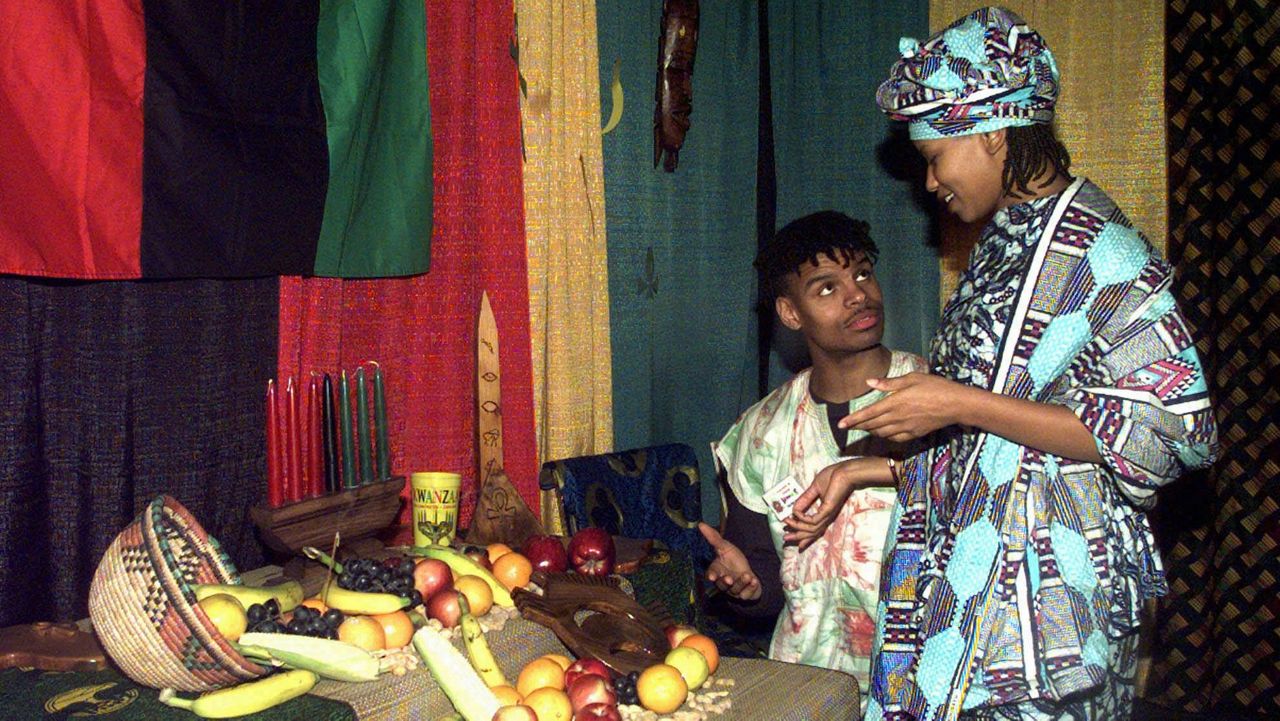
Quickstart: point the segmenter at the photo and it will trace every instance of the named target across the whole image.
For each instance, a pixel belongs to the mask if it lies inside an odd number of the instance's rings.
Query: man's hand
[[[906,442],[922,437],[934,431],[960,422],[961,414],[965,404],[973,402],[976,389],[938,376],[920,372],[913,372],[899,377],[868,380],[870,388],[888,393],[886,397],[839,420],[838,427],[862,430],[876,436],[896,442]]]
[[[783,534],[785,543],[796,543],[802,552],[822,536],[841,511],[853,491],[862,488],[879,486],[892,487],[895,482],[886,459],[879,457],[860,457],[839,462],[821,470],[807,489],[796,499],[791,516],[784,522],[789,531]],[[817,500],[821,500],[821,508],[811,513],[807,512]]]
[[[718,531],[705,523],[699,523],[699,529],[715,552],[715,558],[708,567],[706,578],[720,589],[736,599],[747,601],[754,601],[762,595],[759,581],[754,574],[746,557],[736,545],[724,539]]]

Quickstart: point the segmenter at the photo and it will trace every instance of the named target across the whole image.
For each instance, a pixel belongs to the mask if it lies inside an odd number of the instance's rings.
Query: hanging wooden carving
[[[698,0],[664,0],[658,58],[654,128],[654,167],[661,159],[665,172],[674,172],[677,166],[679,153],[690,125],[692,93],[692,78],[698,37],[699,9]]]

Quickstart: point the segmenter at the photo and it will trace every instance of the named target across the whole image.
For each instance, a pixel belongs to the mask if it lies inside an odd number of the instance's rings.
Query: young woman
[[[1167,591],[1145,510],[1154,503],[1156,488],[1212,460],[1217,437],[1201,365],[1169,289],[1171,270],[1098,186],[1069,174],[1069,158],[1050,128],[1059,87],[1057,67],[1042,38],[1008,10],[987,7],[962,18],[923,44],[904,38],[901,57],[876,97],[889,116],[907,122],[912,139],[927,162],[926,186],[946,209],[968,223],[989,218],[959,286],[946,306],[930,352],[931,373],[870,382],[888,397],[843,419],[839,424],[898,442],[927,436],[930,447],[898,468],[883,459],[862,458],[826,468],[796,504],[787,538],[805,547],[829,524],[852,489],[894,482],[900,487],[884,563],[868,719],[1123,719],[1131,712],[1139,610],[1143,600]],[[818,497],[824,501],[816,514],[805,513]]]

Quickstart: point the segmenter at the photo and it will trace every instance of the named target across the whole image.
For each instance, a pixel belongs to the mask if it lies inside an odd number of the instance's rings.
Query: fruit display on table
[[[282,670],[266,679],[223,690],[239,692],[191,699],[166,692],[165,701],[206,716],[262,704],[269,706],[308,690],[315,677],[351,682],[371,681],[388,672],[402,674],[423,663],[465,721],[642,721],[700,719],[729,709],[728,680],[713,678],[719,659],[715,643],[690,626],[670,626],[662,631],[672,650],[642,670],[620,675],[598,658],[547,654],[531,661],[508,679],[490,650],[485,634],[502,628],[517,613],[512,592],[528,590],[535,571],[573,571],[600,583],[613,571],[616,558],[611,537],[598,529],[584,529],[570,539],[536,535],[517,550],[498,542],[485,547],[415,547],[386,559],[356,558],[340,562],[313,548],[306,553],[333,571],[317,595],[306,599],[297,582],[261,588],[231,586],[201,589],[200,605],[217,629],[247,657]]]
[[[493,677],[486,665],[475,665],[477,677],[490,679],[489,689],[501,704],[491,721],[657,721],[664,719],[691,721],[725,713],[731,706],[729,695],[732,679],[712,679],[712,668],[718,666],[719,655],[712,640],[694,631],[683,638],[691,643],[673,648],[664,662],[630,674],[617,674],[597,658],[579,658],[566,665],[567,657],[549,653],[530,661],[520,670],[513,687],[499,672]]]

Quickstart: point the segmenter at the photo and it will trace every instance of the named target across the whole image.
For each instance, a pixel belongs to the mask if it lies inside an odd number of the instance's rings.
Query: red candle
[[[320,388],[314,372],[309,379],[307,402],[307,478],[306,497],[323,496],[324,490],[322,444],[322,410]]]
[[[267,461],[267,497],[269,507],[274,508],[279,507],[284,501],[283,483],[281,468],[278,409],[276,388],[274,379],[270,379],[267,384],[266,401]]]
[[[303,494],[302,479],[302,458],[300,438],[301,431],[300,426],[298,394],[295,389],[294,379],[291,375],[288,381],[286,392],[286,401],[288,461],[285,479],[285,496],[287,501],[295,501],[300,500]]]

